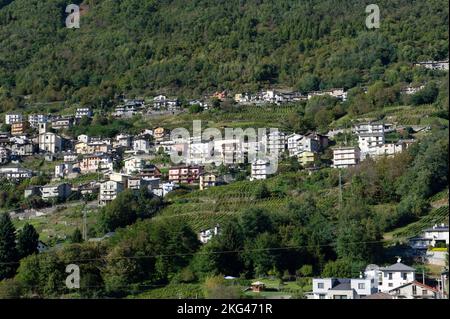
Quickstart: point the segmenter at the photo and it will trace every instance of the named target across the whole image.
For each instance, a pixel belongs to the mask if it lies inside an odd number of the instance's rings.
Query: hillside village
[[[49,167],[50,182],[42,185],[28,185],[21,196],[29,204],[10,212],[14,219],[26,220],[49,214],[40,212],[41,209],[82,200],[94,207],[101,207],[113,202],[118,195],[128,189],[137,192],[144,191],[162,198],[181,187],[188,187],[201,190],[232,183],[236,177],[221,172],[222,163],[240,170],[246,180],[253,181],[265,180],[277,173],[271,172],[269,160],[260,157],[248,163],[249,153],[264,149],[282,159],[295,159],[301,168],[312,174],[327,167],[339,170],[354,167],[368,159],[376,160],[391,157],[403,152],[416,142],[415,135],[425,133],[430,130],[430,126],[406,126],[388,122],[362,119],[355,121],[353,127],[336,127],[325,133],[311,131],[304,134],[279,130],[267,132],[256,141],[247,141],[238,138],[207,141],[199,137],[180,138],[172,139],[170,129],[163,127],[148,127],[136,135],[120,133],[112,137],[80,135],[72,138],[64,134],[69,129],[93,117],[95,110],[80,106],[72,116],[11,113],[6,114],[4,120],[10,131],[0,133],[0,178],[16,184],[44,173],[22,166],[28,158],[43,159]],[[372,265],[367,266],[366,272],[355,279],[314,279],[312,283],[313,291],[306,297],[315,299],[358,298],[443,298],[445,294],[445,284],[448,272],[443,274],[438,286],[432,287],[416,280],[414,269],[399,262],[385,269]],[[274,90],[264,91],[256,95],[236,94],[233,99],[237,105],[278,105],[308,100],[316,96],[329,95],[341,101],[346,101],[346,93],[342,88],[313,92],[303,95],[299,93],[285,93]],[[175,98],[157,95],[150,104],[138,99],[126,99],[114,108],[111,116],[118,118],[130,118],[138,114],[167,113],[175,114],[183,111],[180,102]],[[429,248],[440,247],[441,242],[448,247],[448,225],[441,225],[426,232],[424,237],[413,237],[409,239],[411,251],[418,256],[427,256],[426,260],[444,266],[446,257],[437,253],[426,254]],[[208,99],[188,101],[188,105],[200,106],[204,111],[214,107],[214,103],[227,99],[227,92],[218,92]],[[213,229],[201,229],[197,238],[204,244],[222,232],[218,223]],[[401,92],[406,95],[414,94],[423,89],[423,85],[418,87],[406,86]],[[183,152],[182,163],[176,165],[170,164],[170,156]],[[257,292],[265,291],[265,284],[258,281],[251,289]],[[387,143],[386,135],[406,136]],[[443,66],[432,62],[433,67],[448,69],[448,62]],[[115,233],[109,233],[101,238],[91,238],[92,241],[108,238]],[[40,241],[40,251],[48,250],[46,244]],[[165,157],[165,162],[155,163],[155,158]],[[438,235],[430,235],[434,229]],[[217,155],[211,160],[211,153]],[[384,281],[389,276],[389,284]]]

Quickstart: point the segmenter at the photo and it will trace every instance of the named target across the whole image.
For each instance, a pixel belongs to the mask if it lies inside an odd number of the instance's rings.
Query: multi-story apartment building
[[[156,141],[162,141],[167,133],[165,129],[162,127],[159,127],[155,128],[153,133]]]
[[[84,117],[92,117],[92,112],[90,108],[83,107],[85,108],[77,108],[75,115],[76,120],[77,119],[80,119]]]
[[[23,122],[23,118],[22,114],[18,113],[9,113],[5,115],[5,124],[10,125],[14,123],[21,122]]]
[[[266,179],[269,173],[269,170],[270,162],[266,160],[260,159],[256,160],[251,163],[251,176],[250,180],[261,180]]]
[[[4,164],[9,162],[11,157],[11,152],[8,148],[2,147],[0,147],[0,164]]]
[[[297,156],[300,164],[304,167],[311,165],[318,160],[318,153],[307,151],[301,151]]]
[[[429,69],[438,70],[449,70],[449,61],[447,60],[443,60],[445,61],[431,61],[419,62],[414,65],[417,66],[421,66]]]
[[[195,183],[199,181],[200,174],[203,172],[203,167],[194,165],[192,166],[183,166],[171,167],[169,170],[169,181],[172,182],[180,184],[183,183]]]
[[[175,110],[179,108],[180,104],[178,99],[168,99],[166,96],[162,95],[157,95],[153,100],[153,107],[156,109],[166,109],[170,111],[171,111]]]
[[[132,144],[133,137],[131,135],[123,133],[120,133],[122,134],[118,134],[115,138],[115,141],[114,146],[117,147],[131,148]]]
[[[33,171],[25,168],[19,167],[4,167],[0,168],[0,178],[5,178],[9,180],[21,181],[22,180],[31,178],[34,175]]]
[[[138,138],[133,141],[133,149],[135,152],[142,153],[149,153],[151,149],[151,147],[150,143],[147,139],[143,138]]]
[[[29,123],[25,121],[21,121],[23,122],[15,122],[11,124],[11,134],[14,135],[21,135],[26,133],[26,131],[29,127]]]
[[[70,184],[66,183],[62,183],[58,184],[52,185],[47,185],[43,186],[41,192],[41,196],[43,200],[60,199],[65,199],[69,197],[71,193],[72,187]]]
[[[141,178],[151,180],[155,178],[161,178],[162,175],[160,170],[154,165],[153,164],[149,164],[140,170],[139,175]]]
[[[99,205],[103,206],[109,203],[115,199],[120,192],[124,191],[125,187],[125,183],[112,180],[108,180],[110,181],[105,181],[100,184],[99,199]]]
[[[203,190],[211,187],[216,186],[217,180],[217,176],[214,174],[208,173],[204,173],[200,175],[200,179],[199,186],[200,190]]]
[[[41,114],[32,114],[28,116],[28,121],[31,127],[36,128],[38,128],[40,123],[47,123],[49,118],[48,117],[47,115]]]
[[[363,159],[367,156],[372,156],[370,155],[376,152],[376,148],[383,146],[385,142],[384,133],[378,132],[374,132],[372,133],[362,133],[358,135],[358,143],[361,154],[361,158]]]
[[[364,123],[360,123],[354,126],[353,130],[356,135],[374,133],[380,133],[384,134],[385,132],[385,126],[387,126],[383,123],[375,122],[366,122]]]
[[[333,149],[333,163],[332,167],[337,168],[345,168],[357,165],[360,161],[360,151],[358,147],[339,147]]]
[[[145,160],[140,157],[135,156],[124,159],[124,165],[123,170],[125,174],[129,174],[129,175],[137,173],[140,173],[141,171],[145,166]]]
[[[298,153],[299,149],[300,142],[303,138],[303,135],[297,134],[293,133],[295,134],[288,135],[286,138],[287,142],[287,147],[289,154],[289,156],[294,156]]]
[[[52,128],[56,130],[64,129],[68,129],[73,126],[74,120],[74,118],[70,116],[66,116],[68,117],[60,117],[52,119],[51,124]]]
[[[286,134],[280,131],[273,131],[264,136],[262,140],[263,144],[265,144],[266,148],[266,152],[270,153],[271,154],[278,154],[278,156],[282,156],[281,155],[286,149]]]
[[[96,153],[94,154],[88,154],[84,155],[81,161],[79,166],[81,173],[85,174],[87,173],[105,171],[113,171],[113,161],[110,155],[102,153]]]

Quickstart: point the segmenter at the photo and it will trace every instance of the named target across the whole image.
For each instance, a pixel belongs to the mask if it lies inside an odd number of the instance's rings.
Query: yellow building
[[[318,154],[313,152],[307,151],[303,151],[297,155],[300,164],[305,167],[313,163],[317,160],[318,160]]]

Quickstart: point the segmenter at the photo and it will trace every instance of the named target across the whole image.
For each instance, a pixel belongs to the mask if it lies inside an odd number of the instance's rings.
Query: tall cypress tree
[[[15,239],[16,239],[14,226],[8,213],[2,213],[0,216],[0,280],[7,278],[13,277],[17,268],[18,255],[16,247]]]
[[[19,257],[22,258],[38,252],[39,235],[33,226],[27,223],[26,223],[21,231],[19,232],[17,240],[17,249]]]

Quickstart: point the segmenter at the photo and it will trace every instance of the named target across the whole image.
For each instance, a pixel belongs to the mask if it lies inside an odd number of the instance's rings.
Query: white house
[[[419,62],[414,65],[417,66],[421,66],[429,69],[438,70],[449,70],[449,61],[447,60],[443,60],[445,61],[429,61]]]
[[[55,165],[55,177],[63,178],[67,176],[71,173],[73,172],[73,164],[71,163],[61,163]]]
[[[288,135],[286,138],[287,140],[287,146],[289,154],[289,156],[294,156],[298,153],[299,149],[300,142],[303,138],[303,135],[297,134],[293,133],[295,134]]]
[[[275,131],[270,132],[262,138],[262,143],[265,144],[266,148],[266,152],[268,152],[272,154],[276,154],[280,155],[285,151],[286,147],[286,134],[280,131],[277,130]]]
[[[137,152],[149,153],[151,148],[148,140],[144,138],[138,138],[133,141],[133,149],[136,153]]]
[[[313,279],[313,299],[359,299],[377,292],[377,288],[375,283],[369,278],[343,279],[335,278],[323,278],[319,279]]]
[[[49,118],[48,117],[47,115],[41,114],[30,114],[28,117],[28,121],[31,127],[36,128],[38,128],[40,122],[41,123],[47,123]]]
[[[33,171],[25,168],[19,167],[3,167],[1,168],[0,169],[0,178],[5,178],[9,180],[22,180],[31,178],[33,175]]]
[[[424,230],[424,232],[423,237],[431,240],[431,245],[434,246],[439,242],[444,243],[447,245],[449,244],[449,229],[448,225],[442,224],[440,225],[435,225],[432,227]]]
[[[56,198],[62,199],[66,199],[71,194],[71,190],[72,188],[70,184],[66,183],[61,183],[59,184],[51,185],[47,185],[43,186],[41,191],[42,195],[41,195],[43,200],[58,199]]]
[[[165,196],[170,192],[174,190],[174,189],[178,187],[174,182],[170,182],[161,184],[160,185],[157,189],[156,187],[152,189],[152,192],[156,195],[160,197],[164,197]]]
[[[377,122],[363,122],[365,123],[360,123],[354,126],[353,131],[358,135],[363,134],[376,133],[380,133],[384,134],[385,130],[386,124]]]
[[[23,122],[23,118],[22,114],[18,113],[9,113],[5,115],[5,124],[10,125],[14,123]]]
[[[268,174],[270,163],[269,161],[261,159],[260,159],[253,161],[251,164],[251,176],[250,180],[261,180],[266,179]]]
[[[332,167],[337,168],[345,168],[357,165],[360,161],[360,151],[358,147],[339,147],[333,149],[333,163]]]
[[[91,138],[87,135],[86,134],[82,134],[77,136],[77,140],[78,142],[82,142],[87,144],[91,142]]]
[[[124,147],[127,148],[131,148],[132,144],[132,136],[128,134],[120,133],[122,134],[118,134],[115,138],[116,142],[114,145],[115,147],[118,146]]]
[[[125,174],[131,174],[138,173],[144,168],[145,164],[145,160],[143,158],[136,156],[135,156],[124,159],[124,169],[123,169]]]
[[[415,280],[415,269],[404,264],[400,262],[400,258],[397,263],[383,268],[379,268],[378,279],[379,279],[378,288],[379,292],[388,292],[395,288],[411,282]]]
[[[220,233],[220,227],[221,226],[217,225],[213,228],[200,231],[199,235],[198,236],[199,240],[202,244],[206,244],[208,242],[215,236],[219,235]]]
[[[85,108],[77,108],[75,116],[76,119],[81,119],[83,117],[92,117],[92,112],[90,108],[89,108],[83,107]]]
[[[376,148],[381,146],[383,145],[385,141],[384,137],[384,133],[380,133],[376,132],[377,133],[362,133],[358,135],[358,143],[361,154],[361,158],[363,159],[367,156],[366,155],[370,156],[372,154],[376,152]]]

